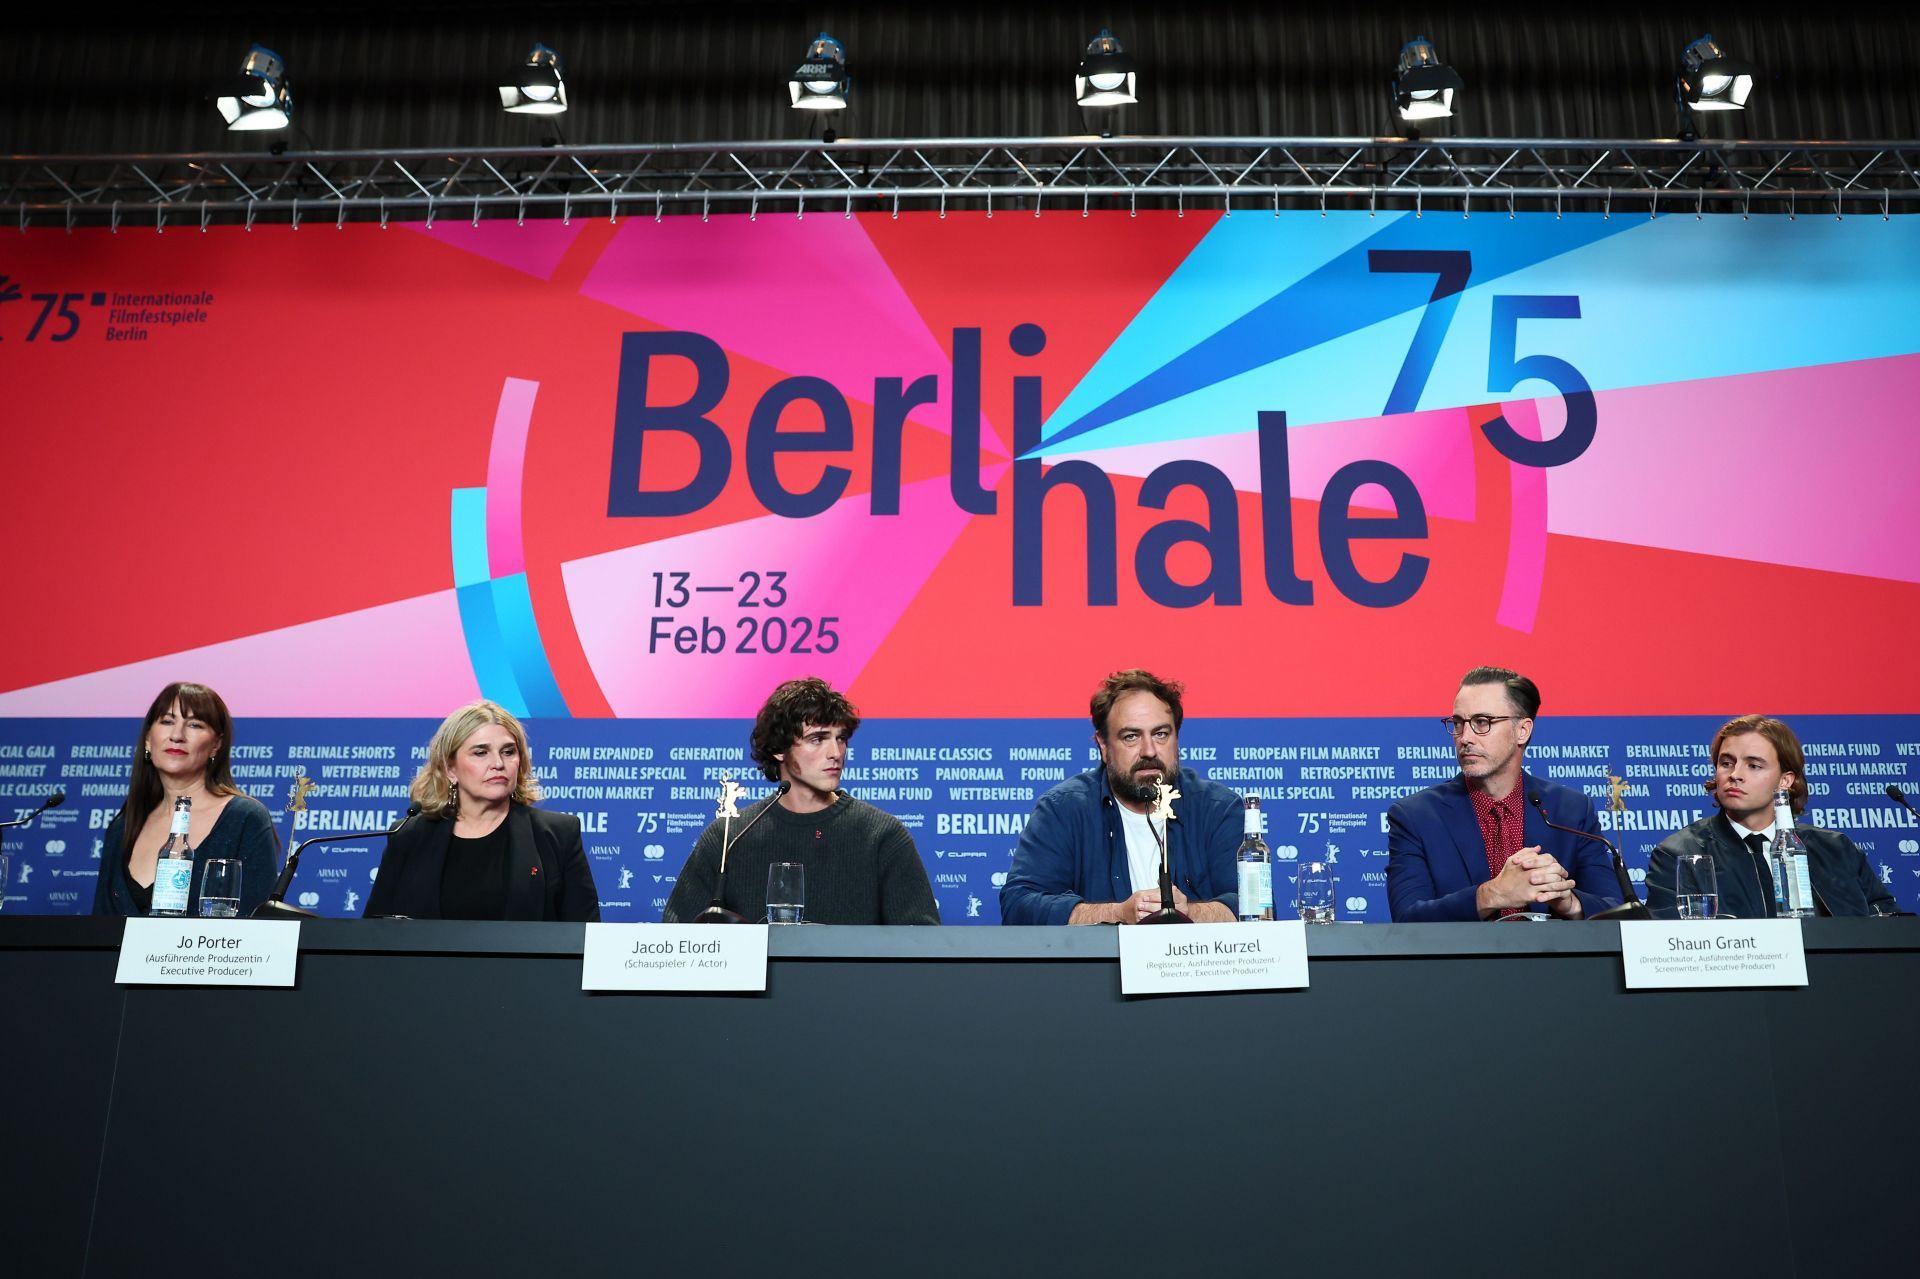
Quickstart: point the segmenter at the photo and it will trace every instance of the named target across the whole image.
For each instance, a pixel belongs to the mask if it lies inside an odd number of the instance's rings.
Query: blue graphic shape
[[[1185,306],[1184,297],[1192,288],[1184,278],[1198,255],[1191,255],[1143,311],[1164,305],[1180,309],[1186,330],[1206,335],[1102,403],[1044,434],[1036,453],[1168,402],[1427,304],[1433,287],[1423,275],[1374,274],[1369,265],[1369,251],[1467,250],[1473,253],[1472,281],[1479,285],[1628,229],[1625,219],[1502,220],[1497,234],[1483,234],[1468,220],[1401,217],[1222,326],[1215,326],[1210,315]],[[1248,267],[1210,255],[1201,261],[1208,270],[1244,270]],[[1365,220],[1366,214],[1350,213],[1343,217]]]
[[[482,695],[519,716],[565,717],[570,714],[554,677],[539,634],[526,573],[492,578],[487,543],[486,488],[454,489],[451,507],[451,544],[457,600],[470,660]]]

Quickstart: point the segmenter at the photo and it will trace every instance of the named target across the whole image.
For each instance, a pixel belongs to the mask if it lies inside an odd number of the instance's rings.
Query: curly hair
[[[1090,708],[1092,723],[1098,736],[1105,739],[1108,717],[1113,705],[1122,696],[1130,692],[1141,691],[1151,693],[1167,705],[1172,715],[1174,728],[1177,733],[1183,722],[1182,696],[1185,687],[1178,681],[1163,681],[1143,669],[1136,668],[1110,673],[1091,697]]]
[[[842,695],[820,678],[806,677],[784,682],[774,690],[756,716],[750,739],[750,754],[764,776],[775,783],[781,781],[780,762],[775,756],[787,752],[808,724],[824,728],[843,727],[850,739],[861,722],[857,709]]]

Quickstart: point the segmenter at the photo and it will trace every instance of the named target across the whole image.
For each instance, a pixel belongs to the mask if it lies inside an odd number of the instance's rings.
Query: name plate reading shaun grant
[[[144,985],[291,987],[295,984],[300,922],[182,917],[130,918],[126,921],[115,980],[118,984]]]
[[[591,923],[586,926],[581,989],[589,991],[763,991],[767,990],[768,925],[668,925]]]
[[[1296,920],[1217,924],[1120,927],[1118,931],[1122,995],[1171,994],[1239,990],[1297,989],[1309,986],[1304,923]]]
[[[1620,927],[1626,989],[1672,989],[1800,986],[1808,985],[1803,940],[1799,922],[1793,919],[1684,921],[1622,921]]]

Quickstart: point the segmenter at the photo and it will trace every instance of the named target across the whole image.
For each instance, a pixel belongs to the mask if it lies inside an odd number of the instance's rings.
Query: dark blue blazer
[[[1647,904],[1660,919],[1675,917],[1675,861],[1680,852],[1697,849],[1709,852],[1715,865],[1720,915],[1739,918],[1763,918],[1773,914],[1771,871],[1736,835],[1719,809],[1667,838],[1650,853],[1647,880]],[[1892,892],[1877,877],[1862,851],[1845,834],[1796,823],[1796,829],[1808,849],[1810,874],[1818,915],[1865,916],[1876,906],[1890,911],[1899,909]]]
[[[1457,777],[1397,801],[1388,811],[1389,851],[1387,881],[1392,919],[1396,922],[1476,921],[1481,918],[1475,902],[1477,886],[1491,878],[1484,841],[1463,778]],[[1538,793],[1548,816],[1556,823],[1598,835],[1599,827],[1595,807],[1582,792],[1523,773],[1523,847],[1537,846],[1554,857],[1573,876],[1584,912],[1589,916],[1620,903],[1618,882],[1603,844],[1549,828],[1526,796]]]

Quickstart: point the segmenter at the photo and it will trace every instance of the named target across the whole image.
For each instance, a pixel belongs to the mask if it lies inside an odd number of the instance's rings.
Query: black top
[[[280,869],[280,848],[270,814],[259,802],[241,793],[231,797],[202,844],[194,848],[195,872],[186,913],[198,915],[201,862],[209,858],[239,859],[242,863],[240,916],[246,916],[270,893]],[[120,855],[127,816],[123,809],[105,830],[92,914],[116,916],[145,915],[151,910],[151,887],[135,885],[128,869],[128,857]]]
[[[153,889],[151,884],[143,885],[131,877],[130,854],[126,886],[139,915],[144,916],[151,914]]]
[[[502,824],[507,847],[500,901],[488,918],[513,920],[598,921],[599,904],[583,844],[579,818],[515,803]],[[453,902],[443,903],[449,862],[457,856],[450,817],[431,818],[421,815],[390,836],[363,914],[370,918],[405,916],[421,920],[451,916]]]
[[[451,919],[497,920],[505,918],[509,847],[507,824],[503,820],[491,833],[477,838],[452,837],[441,875],[440,892],[440,918]]]

